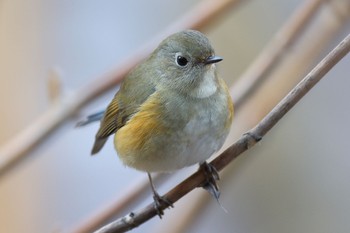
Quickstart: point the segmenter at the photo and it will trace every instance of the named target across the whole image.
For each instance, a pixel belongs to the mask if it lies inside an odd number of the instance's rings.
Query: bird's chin
[[[190,94],[192,97],[199,98],[206,98],[216,93],[218,87],[217,86],[216,78],[215,77],[216,73],[215,72],[215,68],[211,68],[213,69],[208,69],[199,80],[196,86],[192,89]]]

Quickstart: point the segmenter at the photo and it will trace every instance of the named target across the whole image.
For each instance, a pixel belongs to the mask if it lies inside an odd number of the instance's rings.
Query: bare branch
[[[325,74],[335,66],[350,50],[350,33],[345,39],[322,60],[297,86],[284,98],[275,107],[271,112],[264,117],[260,123],[244,135],[231,146],[210,163],[219,171],[223,169],[228,164],[245,151],[253,146],[301,99],[317,82],[323,78]],[[130,213],[130,214],[111,223],[96,231],[98,233],[111,233],[124,232],[138,226],[158,214],[153,204],[150,204],[139,211]],[[205,182],[205,175],[199,170],[193,174],[174,188],[164,195],[166,199],[174,203],[182,197],[197,187],[201,187]],[[163,209],[170,207],[164,203],[162,206]]]

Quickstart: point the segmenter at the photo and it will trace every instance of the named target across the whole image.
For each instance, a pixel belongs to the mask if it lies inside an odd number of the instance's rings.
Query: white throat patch
[[[213,63],[211,66],[204,75],[204,76],[201,83],[195,88],[192,90],[191,95],[192,96],[198,98],[204,98],[208,97],[212,95],[216,92],[217,88],[217,84],[214,75],[215,77],[215,66]]]

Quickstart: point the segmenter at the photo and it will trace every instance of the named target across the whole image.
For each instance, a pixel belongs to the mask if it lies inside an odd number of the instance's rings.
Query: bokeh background
[[[250,150],[227,168],[230,172],[221,183],[222,196],[221,201],[228,213],[222,210],[214,200],[210,201],[186,232],[233,232],[237,233],[322,232],[350,232],[350,155],[348,143],[350,112],[349,108],[350,60],[349,56],[342,61],[255,147]],[[162,1],[158,0],[143,1],[27,0],[0,0],[0,146],[32,122],[51,105],[47,85],[49,77],[54,73],[60,77],[64,93],[68,93],[109,70],[196,4],[199,0]],[[64,124],[46,139],[44,143],[30,152],[30,157],[0,177],[0,232],[60,232],[69,229],[114,199],[131,183],[146,174],[124,167],[118,159],[110,140],[98,156],[90,158],[89,154],[98,124],[79,129],[74,128],[75,123],[84,115],[103,109],[118,89],[115,87],[83,109],[79,115]],[[222,76],[232,85],[303,0],[272,0],[262,1],[252,0],[243,2],[239,7],[213,23],[205,32],[210,39],[217,53],[225,59],[219,66]],[[167,221],[177,222],[170,214],[186,212],[186,206],[180,204],[190,202],[200,190],[195,190],[168,211],[163,220],[155,218],[138,228],[133,232],[167,232]],[[160,187],[159,191],[163,193],[196,168],[190,168],[177,172],[176,176]],[[348,21],[320,54],[324,55],[350,31],[350,26]],[[238,132],[228,142],[250,128],[244,129],[234,126]],[[236,118],[255,118],[254,111]],[[279,86],[271,85],[270,91],[278,91]],[[136,209],[152,200],[148,197]],[[255,109],[260,110],[261,104],[256,101]],[[262,101],[269,96],[265,95],[258,97]],[[319,41],[314,37],[309,40]]]

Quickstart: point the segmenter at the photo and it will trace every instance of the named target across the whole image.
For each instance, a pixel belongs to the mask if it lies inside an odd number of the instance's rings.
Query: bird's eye
[[[178,55],[176,58],[176,62],[178,65],[183,67],[187,65],[188,63],[188,61],[186,57]]]

